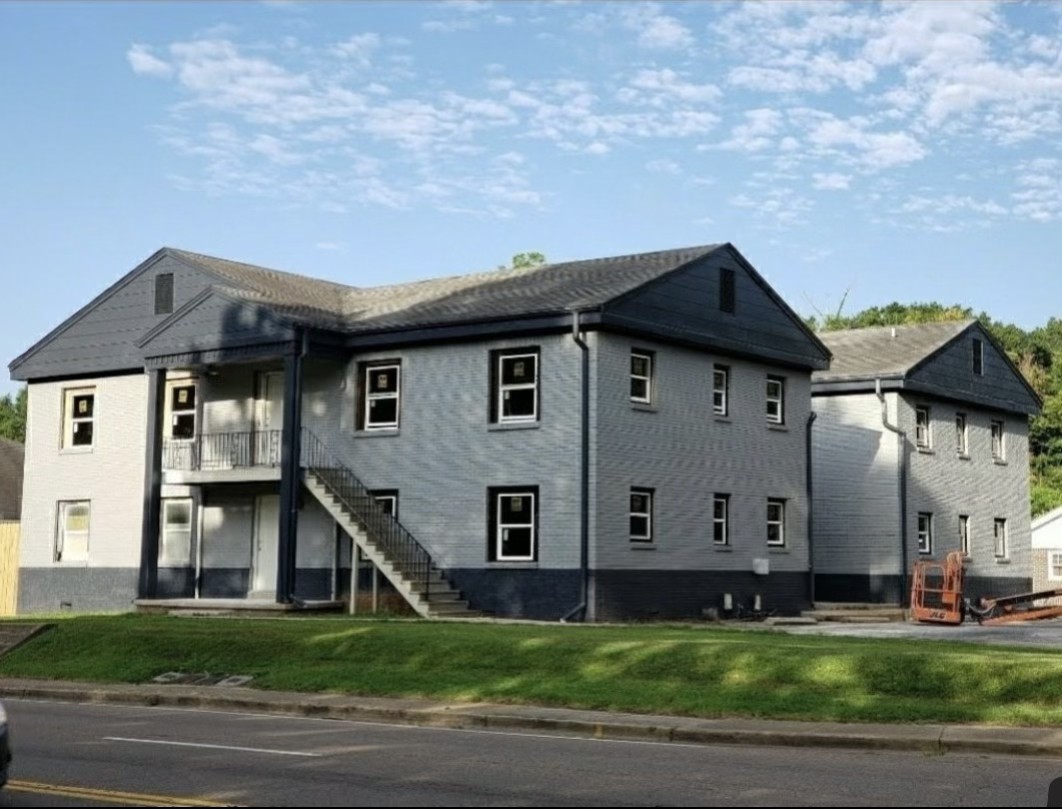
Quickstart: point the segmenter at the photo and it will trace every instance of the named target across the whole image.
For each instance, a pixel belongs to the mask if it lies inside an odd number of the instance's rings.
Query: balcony
[[[282,432],[278,430],[202,433],[191,439],[165,439],[162,450],[162,468],[165,483],[188,483],[243,480],[279,480],[282,449]]]

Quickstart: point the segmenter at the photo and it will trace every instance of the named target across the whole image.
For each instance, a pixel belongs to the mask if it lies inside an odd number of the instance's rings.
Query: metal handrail
[[[334,495],[379,547],[391,563],[414,584],[420,582],[423,588],[422,595],[427,602],[430,596],[430,581],[433,565],[431,555],[396,518],[386,512],[370,491],[344,463],[338,459],[310,429],[302,427],[302,466],[317,477],[330,493]]]
[[[163,443],[162,468],[169,470],[191,471],[218,470],[255,467],[279,467],[282,455],[282,432],[277,430],[200,433],[191,439],[166,439]]]

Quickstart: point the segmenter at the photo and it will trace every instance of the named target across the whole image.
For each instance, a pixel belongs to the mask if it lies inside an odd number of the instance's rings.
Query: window
[[[918,513],[918,550],[920,554],[932,554],[932,513]]]
[[[489,561],[535,561],[537,552],[537,486],[520,489],[494,488],[488,490],[491,517],[490,526],[490,545],[488,549]]]
[[[929,448],[931,444],[930,417],[930,411],[928,406],[916,406],[916,445],[920,448]]]
[[[630,491],[630,511],[629,516],[630,540],[634,542],[652,543],[653,539],[653,508],[654,490],[650,489],[632,487]]]
[[[1000,518],[994,519],[994,553],[996,560],[1008,558],[1007,523],[1006,519]]]
[[[962,554],[967,557],[971,557],[970,532],[970,519],[968,515],[959,515],[958,520],[959,542],[959,548]]]
[[[632,402],[648,404],[652,403],[654,393],[653,388],[654,357],[652,352],[632,350],[631,357],[630,382],[630,398]]]
[[[370,492],[375,500],[382,508],[385,513],[397,520],[398,518],[398,490],[391,489],[389,490],[377,490]]]
[[[994,460],[1001,461],[1005,461],[1005,437],[1004,422],[1001,420],[993,420],[991,423],[991,446],[992,456]]]
[[[538,369],[539,353],[537,348],[492,352],[492,384],[491,421],[502,424],[534,422],[538,420]]]
[[[55,557],[56,562],[87,562],[89,545],[90,501],[62,501],[58,503],[58,518]]]
[[[397,429],[399,425],[401,375],[401,365],[398,359],[362,364],[362,409],[363,415],[362,428],[367,431],[389,429]]]
[[[721,311],[733,314],[736,310],[735,270],[722,268],[720,270],[720,290],[719,307]]]
[[[180,440],[194,439],[196,432],[196,383],[182,383],[170,385],[170,410],[169,437]]]
[[[154,290],[155,294],[154,307],[154,311],[155,315],[171,314],[174,309],[174,278],[172,273],[160,273],[155,278],[155,285]]]
[[[729,396],[729,367],[715,364],[713,372],[713,411],[716,416],[728,416]]]
[[[713,501],[713,542],[718,545],[729,545],[729,540],[728,522],[729,504],[729,495],[725,494],[715,494]]]
[[[94,404],[95,392],[94,388],[65,390],[64,395],[64,421],[63,448],[80,447],[92,447],[94,442]]]
[[[975,375],[983,375],[984,369],[984,362],[983,341],[979,338],[974,338],[972,342],[972,349],[973,355],[972,359],[973,365],[973,371]]]
[[[1048,551],[1048,576],[1050,580],[1062,580],[1062,552],[1058,551]]]
[[[193,507],[191,499],[164,499],[162,503],[162,516],[159,555],[159,564],[167,566],[192,566],[192,517]]]
[[[956,413],[956,449],[959,456],[968,456],[968,433],[967,418],[965,413]]]
[[[767,546],[784,546],[786,542],[785,517],[786,500],[776,499],[767,499]]]
[[[767,381],[767,419],[769,423],[776,424],[784,424],[784,403],[785,381],[783,377],[768,376]]]

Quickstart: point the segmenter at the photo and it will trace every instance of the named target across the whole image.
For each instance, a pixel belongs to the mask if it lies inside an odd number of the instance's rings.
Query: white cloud
[[[657,107],[673,105],[677,102],[696,105],[707,104],[718,101],[723,93],[715,84],[699,84],[685,80],[680,74],[669,68],[640,70],[617,95],[620,100],[629,103],[643,103]]]
[[[846,190],[850,187],[851,175],[836,173],[815,173],[813,176],[813,187],[818,190]]]
[[[382,40],[378,33],[369,32],[352,36],[333,47],[335,52],[350,62],[362,67],[370,66],[373,54],[382,46]]]
[[[648,161],[644,167],[651,172],[663,173],[677,175],[681,173],[681,166],[674,160],[661,158]]]
[[[662,13],[658,4],[652,3],[636,5],[624,11],[624,23],[627,28],[638,32],[638,43],[641,47],[658,50],[675,50],[689,48],[694,42],[693,36],[688,28],[676,18]]]
[[[324,251],[338,251],[344,249],[344,243],[333,241],[320,241],[315,244],[316,249]]]
[[[146,46],[138,44],[134,44],[127,53],[127,58],[134,72],[138,74],[163,77],[169,77],[173,71],[172,66],[152,54]]]
[[[734,126],[729,139],[720,144],[720,148],[739,151],[756,152],[769,148],[774,144],[773,136],[780,132],[783,124],[783,116],[775,110],[767,108],[744,111],[744,123]]]

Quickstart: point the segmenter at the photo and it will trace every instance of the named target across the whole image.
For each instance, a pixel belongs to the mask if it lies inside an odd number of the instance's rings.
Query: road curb
[[[1062,729],[929,725],[879,725],[649,716],[548,708],[486,704],[467,705],[410,700],[363,699],[321,694],[286,694],[239,689],[242,694],[176,690],[180,686],[153,687],[7,683],[0,681],[1,698],[242,712],[455,729],[478,729],[568,734],[604,740],[696,744],[714,744],[920,752],[925,754],[984,753],[1062,758]]]

